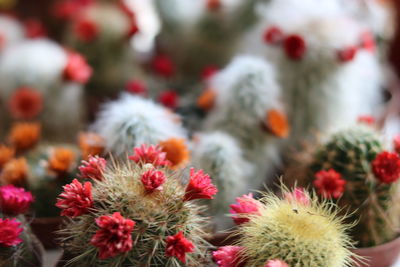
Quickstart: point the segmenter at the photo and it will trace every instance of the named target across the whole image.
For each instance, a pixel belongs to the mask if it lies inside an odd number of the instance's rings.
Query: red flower
[[[208,10],[214,11],[215,10],[219,10],[222,6],[221,0],[207,0],[207,5],[206,5]]]
[[[83,84],[87,82],[91,76],[92,74],[92,69],[87,63],[84,57],[77,53],[73,52],[69,52],[68,54],[68,58],[66,66],[64,69],[64,77],[67,81],[68,80]]]
[[[116,212],[111,215],[102,216],[96,219],[96,223],[100,228],[91,239],[90,243],[94,246],[98,247],[99,251],[99,259],[106,259],[131,250],[133,245],[132,238],[131,234],[133,230],[136,223],[132,220],[122,217],[119,212]]]
[[[247,194],[249,195],[244,195],[236,198],[236,204],[231,204],[230,206],[231,208],[230,213],[233,215],[232,218],[237,225],[248,222],[250,220],[248,216],[245,215],[260,215],[259,211],[262,206],[262,204],[258,201],[254,199],[252,193]]]
[[[294,34],[287,36],[284,40],[284,44],[283,44],[286,55],[291,59],[296,60],[300,60],[304,55],[306,51],[306,44],[302,36],[295,34]]]
[[[16,215],[25,213],[29,208],[33,201],[33,197],[30,192],[26,192],[23,188],[19,188],[12,185],[0,186],[0,209],[3,214],[12,215]]]
[[[167,257],[175,257],[177,258],[184,263],[186,262],[186,253],[189,253],[194,251],[194,246],[191,241],[190,241],[184,237],[182,230],[181,232],[180,232],[173,236],[168,236],[166,239],[166,249],[165,253]]]
[[[25,29],[25,33],[26,37],[31,38],[37,38],[47,36],[47,31],[42,22],[36,19],[29,19],[24,22]]]
[[[380,182],[388,184],[392,183],[396,181],[400,178],[400,158],[398,154],[385,151],[378,154],[372,163],[372,168],[373,172],[377,178]]]
[[[219,267],[242,267],[246,264],[240,259],[240,253],[243,249],[243,247],[237,246],[223,246],[218,249],[218,250],[213,252],[213,259]]]
[[[87,178],[97,180],[102,180],[103,178],[103,173],[106,167],[107,162],[104,158],[96,156],[89,156],[88,160],[86,161],[82,161],[82,165],[79,167],[80,175],[81,178]]]
[[[342,179],[342,178],[341,174],[332,169],[327,170],[329,171],[322,170],[320,171],[315,174],[316,180],[314,181],[314,185],[318,190],[319,194],[320,194],[326,198],[339,198],[343,193],[345,189],[345,187],[346,181]]]
[[[338,51],[337,54],[338,61],[343,63],[348,62],[353,60],[357,53],[358,49],[356,46],[349,46],[343,49]]]
[[[369,33],[368,31],[366,32],[364,32],[361,36],[361,42],[360,46],[368,51],[372,53],[374,53],[376,49],[376,46],[375,41],[373,36],[370,31]]]
[[[134,20],[133,23],[132,21],[128,30],[127,36],[129,37],[133,37],[135,35],[139,32],[139,30],[138,26]]]
[[[206,81],[213,77],[218,71],[218,68],[214,65],[208,65],[204,67],[201,72],[201,77],[202,81]]]
[[[87,213],[90,208],[93,207],[93,201],[91,189],[92,189],[92,185],[90,182],[86,182],[82,185],[77,179],[74,179],[73,182],[67,185],[63,186],[64,192],[59,195],[60,198],[57,198],[56,206],[61,209],[64,209],[61,213],[62,216],[75,217],[79,216],[83,214]]]
[[[86,43],[94,41],[97,37],[99,33],[99,29],[96,23],[93,21],[87,18],[80,18],[75,21],[73,30],[77,38],[81,41]]]
[[[289,265],[285,262],[281,260],[269,260],[265,263],[264,267],[289,267]]]
[[[179,98],[176,92],[172,91],[173,90],[169,90],[161,93],[159,97],[159,102],[163,104],[164,106],[169,108],[174,109],[178,106]]]
[[[55,3],[52,9],[52,15],[57,18],[60,19],[66,20],[70,19],[76,15],[81,7],[77,1],[67,0],[63,0],[65,1],[60,1]]]
[[[184,197],[184,201],[188,201],[196,199],[213,199],[213,195],[215,195],[218,191],[216,187],[212,184],[209,175],[205,174],[204,174],[203,170],[199,170],[196,173],[194,168],[190,168],[190,177],[188,185],[187,185]]]
[[[19,236],[23,230],[22,226],[21,228],[21,223],[19,222],[15,219],[1,219],[0,217],[0,247],[8,247],[15,246],[19,244],[24,241],[19,237]]]
[[[126,85],[126,90],[130,93],[138,95],[146,96],[148,92],[148,89],[146,85],[143,81],[139,80],[130,80]]]
[[[150,146],[145,145],[147,144],[143,144],[139,147],[134,148],[134,154],[130,156],[129,157],[129,158],[137,163],[142,165],[143,164],[150,163],[155,166],[167,166],[170,164],[168,160],[166,160],[166,153],[162,152],[161,147],[152,145]]]
[[[9,109],[11,114],[14,118],[21,119],[31,119],[35,117],[42,111],[43,107],[43,101],[41,93],[35,90],[28,87],[21,87],[12,95],[9,101]]]
[[[396,152],[396,153],[400,154],[400,135],[398,135],[394,137],[393,142],[394,149]],[[1,162],[1,159],[0,161]],[[1,164],[0,165],[1,167]]]
[[[161,185],[165,183],[166,179],[166,178],[165,174],[161,171],[157,171],[154,169],[152,169],[147,171],[142,174],[141,181],[145,187],[146,191],[150,193],[156,190],[160,190],[162,189]]]
[[[266,29],[263,36],[264,41],[268,44],[276,44],[281,43],[284,37],[282,30],[279,27],[275,26],[271,26]]]
[[[169,57],[165,55],[158,55],[153,59],[152,66],[153,70],[159,75],[163,77],[168,78],[174,75],[175,73],[175,67]]]
[[[362,115],[360,116],[359,116],[357,120],[359,123],[363,123],[369,125],[374,125],[375,123],[375,118],[373,116],[369,115]]]
[[[287,193],[285,193],[285,199],[292,203],[296,204],[300,204],[306,206],[308,206],[310,203],[310,199],[306,192],[305,192],[304,188],[298,187],[294,189],[293,192]]]

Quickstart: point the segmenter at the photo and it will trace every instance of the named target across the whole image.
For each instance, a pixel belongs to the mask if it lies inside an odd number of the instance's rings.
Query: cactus
[[[397,216],[398,212],[396,192],[398,186],[393,180],[388,181],[381,179],[374,169],[374,165],[377,159],[386,153],[380,135],[373,129],[366,126],[359,126],[341,131],[331,136],[327,142],[319,147],[315,153],[310,168],[317,178],[314,183],[321,191],[325,185],[317,183],[318,179],[323,180],[324,177],[318,178],[325,173],[319,171],[329,171],[332,175],[336,175],[337,179],[343,180],[344,187],[340,189],[337,196],[331,196],[334,198],[341,196],[337,201],[340,206],[348,207],[352,213],[352,218],[359,221],[358,225],[353,229],[353,235],[355,240],[359,241],[359,246],[364,247],[378,245],[391,240],[398,235]],[[390,162],[390,159],[385,159],[385,162]],[[388,166],[383,166],[384,169],[388,169]],[[329,197],[329,193],[324,195]]]
[[[298,188],[291,192],[283,189],[284,200],[269,192],[265,193],[260,200],[250,200],[248,195],[238,199],[238,205],[248,205],[249,201],[256,202],[258,210],[254,211],[250,214],[235,214],[236,218],[245,218],[233,233],[238,239],[237,243],[238,251],[234,257],[245,266],[263,266],[270,260],[282,260],[290,266],[306,266],[315,267],[324,266],[328,267],[351,266],[353,254],[348,249],[352,247],[352,243],[347,234],[348,228],[352,226],[344,223],[344,217],[339,216],[335,205],[328,201],[320,202],[316,196],[310,196],[303,190]],[[214,253],[214,259],[219,260],[218,253]]]
[[[109,164],[105,170],[100,172],[101,176],[83,185],[75,179],[73,184],[64,187],[65,191],[57,202],[57,206],[63,209],[63,214],[72,217],[66,225],[60,232],[65,251],[74,257],[67,264],[71,266],[93,265],[100,266],[187,266],[200,266],[207,263],[206,253],[209,246],[204,239],[207,226],[207,220],[199,215],[204,211],[204,207],[197,204],[191,200],[199,198],[212,198],[216,191],[209,179],[202,171],[191,170],[188,186],[182,184],[183,179],[181,172],[172,172],[165,167],[165,155],[159,148],[152,146],[144,146],[135,149],[135,154],[129,157],[129,161],[123,160]],[[115,219],[125,225],[126,233],[113,237],[111,232],[101,234],[102,220]],[[181,246],[179,251],[174,249],[174,245]],[[108,239],[108,244],[104,247],[104,240]],[[93,166],[97,164],[92,161]]]
[[[2,43],[2,47],[0,50],[0,54],[1,54],[4,48],[11,45],[14,45],[20,42],[25,39],[25,32],[22,24],[17,20],[11,16],[7,15],[0,15],[0,27],[2,30],[2,36],[3,40]]]
[[[156,144],[171,138],[175,138],[186,139],[186,134],[181,125],[179,117],[170,111],[148,100],[139,97],[123,94],[118,100],[105,104],[99,114],[97,119],[92,127],[92,129],[105,139],[105,149],[117,156],[124,156],[133,147],[143,144]]]

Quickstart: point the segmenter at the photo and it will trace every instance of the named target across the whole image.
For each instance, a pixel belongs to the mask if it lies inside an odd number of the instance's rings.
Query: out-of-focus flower
[[[11,116],[17,119],[31,119],[39,115],[43,108],[43,101],[41,93],[39,91],[32,89],[28,87],[21,87],[14,92],[10,98],[9,103],[9,109]]]
[[[48,168],[49,170],[58,174],[62,174],[68,172],[74,162],[75,158],[75,154],[71,149],[65,148],[55,148],[51,153],[50,157],[48,160]]]
[[[165,55],[159,55],[155,56],[152,62],[152,67],[155,72],[159,75],[163,77],[168,78],[172,77],[175,73],[175,67],[173,63],[169,57]]]
[[[178,106],[179,101],[179,97],[177,93],[176,92],[171,90],[169,90],[162,92],[159,96],[159,102],[163,104],[164,106],[169,108],[174,109]]]
[[[385,151],[378,154],[372,163],[372,168],[373,172],[378,180],[383,183],[389,184],[397,181],[400,177],[400,158],[398,154]]]
[[[282,30],[279,27],[275,26],[271,26],[266,29],[263,36],[264,41],[268,44],[277,44],[283,41],[284,37]]]
[[[244,263],[240,258],[240,253],[243,249],[242,247],[238,246],[224,246],[219,248],[218,249],[218,250],[213,252],[213,259],[219,267],[244,267]]]
[[[138,95],[146,96],[148,92],[148,89],[144,82],[140,80],[130,80],[126,85],[126,91],[133,94]]]
[[[168,160],[166,160],[166,153],[162,151],[160,147],[158,146],[149,146],[145,144],[143,144],[139,147],[135,147],[134,150],[134,154],[128,157],[132,160],[139,164],[144,164],[149,163],[154,165],[155,166],[166,166],[170,164]]]
[[[319,194],[325,197],[326,198],[339,198],[344,193],[346,181],[342,178],[341,174],[332,169],[328,169],[330,170],[322,170],[318,172],[315,174],[316,180],[314,181],[314,185],[317,189]]]
[[[337,55],[339,62],[343,62],[343,63],[352,61],[355,57],[358,51],[358,48],[355,46],[349,46],[343,49],[338,51]]]
[[[72,81],[79,83],[84,84],[89,80],[92,74],[92,69],[87,63],[84,57],[81,55],[77,53],[73,52],[69,52],[68,55],[68,60],[65,68],[64,69],[64,79]]]
[[[19,222],[15,219],[7,219],[9,218],[4,219],[0,218],[0,247],[8,247],[15,246],[19,244],[24,241],[19,237],[22,232],[23,232],[23,228],[21,227],[21,223]]]
[[[88,160],[86,161],[82,161],[82,165],[79,168],[80,173],[80,177],[83,178],[98,180],[102,180],[103,178],[103,173],[106,167],[106,165],[107,161],[103,158],[96,156],[89,156]]]
[[[160,146],[162,151],[166,153],[166,159],[170,162],[169,166],[173,169],[178,169],[184,166],[188,163],[190,156],[189,150],[186,144],[184,139],[180,138],[171,138],[166,140],[159,143]]]
[[[292,59],[293,60],[301,60],[304,55],[307,49],[306,44],[302,36],[295,34],[293,34],[288,36],[284,39],[283,46],[284,50],[288,58]]]
[[[11,184],[15,185],[20,186],[24,185],[26,180],[28,176],[28,169],[29,171],[28,165],[25,158],[16,158],[18,159],[13,159],[8,162],[4,165],[1,173],[0,174],[0,180],[1,180],[3,184]]]
[[[35,146],[40,139],[41,131],[41,127],[39,123],[31,122],[33,123],[22,122],[18,122],[13,124],[8,137],[9,142],[18,150],[26,150],[31,148]]]
[[[82,157],[85,161],[86,160],[91,156],[101,155],[103,153],[105,144],[105,140],[99,135],[95,133],[91,132],[85,132],[79,134],[78,139],[79,146],[82,152]]]
[[[16,187],[12,185],[6,185],[0,187],[0,209],[3,214],[11,215],[15,215],[24,214],[28,210],[30,206],[33,201],[33,197],[31,193],[26,191],[22,188]]]
[[[6,146],[2,144],[0,144],[0,169],[8,162],[14,157],[15,153],[15,149],[11,147]]]

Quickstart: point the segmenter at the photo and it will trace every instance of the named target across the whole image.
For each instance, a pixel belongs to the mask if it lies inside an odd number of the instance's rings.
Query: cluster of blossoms
[[[12,185],[0,186],[0,214],[2,214],[3,218],[0,218],[0,247],[9,247],[16,246],[23,242],[21,238],[21,234],[24,230],[21,223],[14,217],[23,214],[27,212],[30,206],[33,201],[33,197],[31,193],[26,191],[22,188],[16,187]]]
[[[79,168],[80,173],[79,177],[85,179],[91,179],[91,181],[81,183],[75,178],[71,184],[64,186],[64,192],[59,195],[56,206],[62,209],[61,215],[73,218],[96,212],[96,200],[91,189],[96,189],[96,183],[100,184],[107,182],[106,174],[107,172],[107,161],[103,158],[90,156]],[[113,212],[115,213],[102,215],[94,219],[98,229],[90,239],[91,245],[98,248],[98,258],[101,260],[112,258],[120,254],[130,252],[135,245],[135,242],[131,235],[138,231],[143,231],[137,221],[125,217],[119,212]],[[163,186],[166,185],[168,179],[163,166],[169,166],[170,162],[166,158],[166,153],[161,150],[161,147],[144,145],[134,148],[134,154],[128,157],[138,166],[142,172],[140,176],[141,190],[143,193],[143,201],[146,201],[146,197],[155,197],[164,190]],[[197,199],[212,199],[217,192],[216,188],[211,182],[210,177],[201,170],[191,169],[189,181],[182,196],[182,203]],[[164,253],[166,257],[175,257],[185,264],[186,261],[186,253],[194,252],[195,246],[190,240],[185,237],[184,232],[180,231],[173,235],[168,235],[165,239],[165,251]]]

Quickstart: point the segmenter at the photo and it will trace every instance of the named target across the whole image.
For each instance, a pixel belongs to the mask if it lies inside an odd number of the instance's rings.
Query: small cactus
[[[393,239],[398,233],[396,222],[397,218],[396,191],[397,185],[396,181],[400,176],[400,159],[396,154],[385,151],[384,146],[378,133],[370,127],[360,125],[337,133],[331,136],[327,142],[319,147],[315,153],[310,168],[315,175],[314,185],[323,196],[336,199],[339,205],[350,209],[353,219],[357,219],[359,223],[353,230],[354,239],[358,241],[361,247],[378,245]]]
[[[130,160],[111,164],[102,172],[102,176],[85,183],[74,180],[72,184],[65,186],[63,192],[57,202],[57,206],[63,209],[63,214],[72,218],[60,232],[64,248],[66,252],[74,257],[67,263],[71,266],[98,266],[102,265],[113,266],[187,266],[200,266],[208,261],[206,256],[209,245],[204,239],[207,226],[207,220],[199,215],[204,211],[204,207],[196,204],[193,200],[198,199],[211,199],[217,190],[210,182],[210,178],[201,171],[190,170],[189,184],[183,186],[183,178],[180,172],[172,172],[169,168],[165,168],[165,154],[158,147],[150,146],[142,146],[135,149],[135,155],[129,156]],[[113,232],[112,227],[115,223],[119,225],[120,232]]]
[[[351,266],[352,262],[351,256],[353,255],[348,249],[352,247],[352,243],[346,232],[350,226],[343,223],[344,218],[338,215],[335,205],[327,201],[319,202],[317,196],[311,196],[302,189],[297,188],[292,192],[283,189],[284,199],[280,198],[271,193],[265,193],[260,200],[251,199],[251,194],[238,198],[238,204],[230,206],[237,211],[240,205],[244,211],[252,211],[247,213],[234,213],[234,219],[241,218],[239,227],[233,233],[238,239],[236,246],[228,250],[223,247],[214,253],[214,260],[220,261],[219,252],[220,250],[231,251],[236,254],[233,261],[237,262],[236,266],[275,266],[266,264],[274,260],[283,261],[288,265],[277,265],[280,266],[338,267]],[[220,264],[218,266],[228,266]]]

